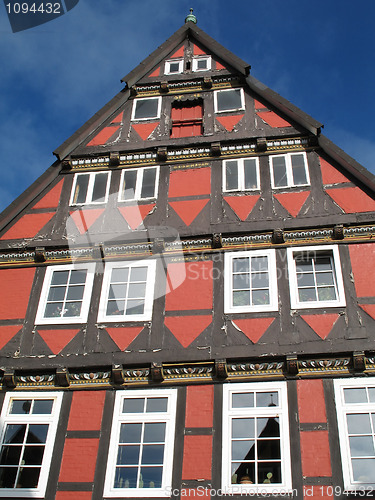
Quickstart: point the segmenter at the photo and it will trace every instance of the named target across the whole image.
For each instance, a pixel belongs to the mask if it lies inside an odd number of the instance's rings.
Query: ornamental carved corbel
[[[364,371],[366,367],[365,356],[365,355],[364,351],[354,351],[353,354],[353,370],[356,371]]]
[[[67,368],[57,368],[56,370],[55,377],[55,381],[56,385],[63,387],[68,387],[70,384],[69,376],[69,372]]]
[[[123,366],[121,365],[119,365],[115,364],[117,365],[112,365],[112,379],[114,384],[117,385],[123,385],[125,381],[124,376],[123,370]]]
[[[227,366],[226,359],[218,359],[216,360],[215,361],[215,374],[217,378],[222,380],[227,378],[228,376]]]
[[[298,367],[298,361],[297,356],[293,355],[287,355],[286,358],[286,370],[289,375],[297,375],[299,370]]]
[[[164,374],[163,367],[162,363],[154,362],[152,362],[151,367],[151,378],[153,382],[162,382],[164,379]]]

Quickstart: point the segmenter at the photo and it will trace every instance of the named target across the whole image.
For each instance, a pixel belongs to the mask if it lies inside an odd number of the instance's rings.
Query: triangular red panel
[[[22,327],[21,325],[17,325],[15,326],[0,326],[0,349],[2,349],[16,334]]]
[[[237,319],[232,323],[236,326],[254,343],[257,343],[259,340],[270,326],[275,318],[255,318],[253,319]]]
[[[195,56],[200,55],[207,55],[207,53],[205,52],[200,48],[196,45],[194,43],[193,48],[193,53]]]
[[[139,327],[115,328],[105,328],[112,339],[114,341],[121,351],[124,351],[133,341],[140,333],[144,328],[143,326]]]
[[[160,67],[158,67],[158,68],[154,70],[150,75],[149,73],[149,77],[156,77],[160,76]]]
[[[320,161],[322,176],[323,184],[327,185],[332,184],[336,184],[350,182],[348,178],[346,177],[333,166],[324,159],[320,157]]]
[[[260,197],[259,195],[246,195],[242,196],[225,196],[224,198],[225,200],[236,214],[242,221],[246,220],[256,203]]]
[[[358,187],[347,187],[349,188],[327,189],[326,191],[333,200],[342,208],[344,212],[349,213],[366,212],[370,212],[375,211],[375,201],[371,198],[364,192]]]
[[[301,317],[319,336],[323,339],[325,339],[331,331],[339,316],[338,314],[326,314],[322,315],[318,314],[316,315],[301,315]]]
[[[274,128],[289,127],[291,127],[291,124],[272,111],[266,111],[262,112],[257,112],[256,114],[264,121],[270,126]]]
[[[211,191],[211,170],[208,166],[203,168],[198,168],[179,170],[172,171],[170,175],[169,186],[169,198],[173,198],[187,196],[210,195]]]
[[[200,316],[169,316],[165,318],[165,325],[177,339],[183,347],[187,347],[212,323],[212,316],[208,315],[204,315]]]
[[[273,195],[287,211],[294,217],[298,215],[302,207],[306,201],[310,193],[309,191],[307,192],[288,193],[278,194]]]
[[[374,319],[375,319],[375,304],[367,304],[365,305],[363,304],[359,306],[369,315]]]
[[[189,200],[187,201],[183,201],[171,202],[169,203],[185,224],[187,226],[189,226],[208,203],[208,200]]]
[[[226,69],[220,62],[216,61],[216,70],[221,70]]]
[[[63,183],[62,179],[58,184],[51,189],[42,199],[33,206],[33,210],[34,209],[57,208],[60,198]]]
[[[112,121],[111,123],[114,124],[118,123],[122,123],[123,112],[122,112],[116,116]]]
[[[87,145],[88,146],[94,146],[103,145],[117,132],[120,127],[118,126],[109,126],[111,127],[106,127],[97,134]]]
[[[255,109],[261,110],[265,109],[269,110],[268,109],[266,106],[256,99],[254,99],[254,105]]]
[[[223,127],[230,132],[233,131],[234,127],[238,124],[241,119],[243,118],[244,114],[240,114],[242,115],[226,116],[216,117],[216,118]]]
[[[179,48],[174,54],[169,57],[171,58],[180,58],[184,57],[184,46],[183,46]]]
[[[86,210],[80,209],[69,213],[70,216],[79,230],[80,234],[84,234],[93,224],[101,215],[104,211],[104,209],[88,209]]]
[[[126,221],[131,229],[134,230],[138,228],[143,222],[146,217],[154,208],[156,204],[149,204],[145,205],[134,205],[122,207],[117,207],[123,217]]]
[[[47,330],[37,331],[54,354],[57,354],[64,349],[69,342],[76,336],[78,332],[76,329],[72,330],[59,330]]]
[[[156,128],[159,124],[160,122],[148,123],[132,124],[132,126],[137,133],[143,140],[147,140],[147,139]]]
[[[25,215],[19,220],[0,238],[1,240],[10,239],[17,239],[32,238],[36,236],[40,231],[51,219],[55,214],[55,212],[52,213],[48,212],[49,213],[29,214]]]

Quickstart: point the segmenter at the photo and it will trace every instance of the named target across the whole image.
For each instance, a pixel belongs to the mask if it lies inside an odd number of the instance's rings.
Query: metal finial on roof
[[[195,24],[197,24],[197,19],[195,15],[193,15],[193,8],[190,8],[190,14],[188,14],[188,15],[185,19],[185,23],[189,22],[190,21],[194,23]]]

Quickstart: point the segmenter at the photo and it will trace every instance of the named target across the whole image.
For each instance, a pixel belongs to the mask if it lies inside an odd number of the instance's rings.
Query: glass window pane
[[[297,283],[298,287],[314,287],[315,285],[314,274],[312,273],[297,273]]]
[[[348,434],[371,434],[371,430],[370,415],[366,413],[364,414],[348,414],[347,416]]]
[[[288,185],[286,169],[285,157],[273,157],[272,160],[273,171],[274,185],[276,187],[284,187]]]
[[[86,201],[88,187],[89,179],[89,174],[84,174],[76,176],[76,181],[74,191],[73,199],[73,203],[76,204],[85,203]]]
[[[369,401],[371,402],[375,402],[375,387],[370,387],[369,389],[368,387]]]
[[[127,285],[125,284],[111,284],[109,290],[109,299],[125,299],[126,295]]]
[[[352,436],[349,438],[351,457],[355,457],[374,456],[375,454],[373,439],[373,436]]]
[[[29,427],[26,442],[27,443],[43,444],[46,443],[49,425],[47,424],[30,424]]]
[[[108,173],[100,173],[95,175],[95,177],[92,195],[92,200],[90,201],[97,202],[103,202],[105,201],[107,185],[108,175]]]
[[[126,315],[140,315],[144,313],[144,307],[145,305],[143,300],[137,299],[130,299],[127,301],[126,308]]]
[[[137,483],[138,467],[116,467],[116,469],[113,487],[116,488],[137,488]]]
[[[280,437],[280,431],[279,418],[275,417],[266,418],[268,417],[257,418],[257,437]]]
[[[253,272],[256,271],[268,271],[268,257],[266,256],[260,256],[258,257],[252,257],[251,260],[251,269]]]
[[[16,488],[37,488],[38,484],[40,472],[40,467],[27,467],[21,468],[19,474],[17,482]]]
[[[164,452],[164,444],[158,444],[156,445],[143,445],[142,459],[141,461],[142,465],[146,465],[163,464]]]
[[[238,109],[242,107],[241,98],[241,89],[232,89],[234,90],[222,91],[217,92],[217,107],[218,111],[225,111],[234,110]]]
[[[14,488],[17,474],[18,470],[18,468],[8,467],[0,467],[0,487],[3,488]]]
[[[258,440],[258,459],[263,460],[269,460],[280,459],[281,457],[280,444],[280,440]]]
[[[268,288],[269,286],[269,278],[268,273],[252,273],[251,278],[252,288]]]
[[[145,98],[147,99],[141,99],[136,102],[136,106],[134,115],[134,119],[139,119],[156,118],[158,115],[158,105],[159,99]]]
[[[257,392],[256,395],[256,406],[259,407],[268,407],[277,406],[279,405],[278,396],[278,392]]]
[[[255,440],[242,440],[240,441],[232,441],[232,460],[253,460],[255,457]]]
[[[141,470],[139,487],[146,488],[160,488],[162,483],[162,471],[163,471],[162,467],[142,467]]]
[[[69,276],[69,271],[65,270],[66,271],[54,271],[52,276],[51,285],[63,285],[67,284]]]
[[[135,198],[136,185],[137,175],[137,171],[133,170],[129,170],[131,171],[126,171],[124,172],[122,188],[121,193],[121,199],[124,200],[131,200]]]
[[[298,154],[296,155],[291,155],[292,172],[293,174],[294,185],[300,185],[307,184],[306,170],[305,168],[304,155],[302,154]]]
[[[78,285],[80,286],[70,286],[68,289],[66,300],[81,300],[83,299],[84,291],[84,286],[82,285]]]
[[[281,462],[271,462],[267,463],[258,463],[258,483],[263,484],[280,483],[282,482],[281,475]]]
[[[232,475],[231,484],[252,484],[256,482],[255,475],[255,463],[244,463],[232,462]]]
[[[335,287],[325,287],[323,288],[318,288],[318,300],[321,301],[332,301],[337,299]]]
[[[141,441],[142,423],[122,423],[120,428],[120,432],[119,443],[140,443]]]
[[[296,269],[297,273],[312,273],[313,271],[312,259],[304,259],[304,258],[300,256],[296,256],[295,258],[296,264]]]
[[[315,268],[317,272],[324,271],[332,271],[333,267],[332,265],[332,261],[330,257],[317,257],[315,260]]]
[[[128,280],[129,269],[127,268],[113,268],[112,270],[111,279],[111,283],[117,282],[126,283]]]
[[[44,314],[44,318],[48,318],[61,317],[61,316],[63,309],[63,304],[62,302],[60,303],[53,303],[47,304],[45,310]]]
[[[235,161],[227,161],[225,165],[225,176],[226,184],[225,189],[228,190],[235,190],[239,189],[238,167],[238,163],[237,160],[233,160]]]
[[[234,291],[233,294],[233,306],[241,306],[250,305],[250,291]]]
[[[168,398],[164,397],[159,397],[161,398],[149,398],[147,399],[146,410],[147,413],[158,412],[166,412],[168,408]]]
[[[31,408],[32,400],[24,400],[26,399],[20,400],[16,400],[16,399],[11,402],[10,414],[29,414]]]
[[[363,483],[373,483],[374,479],[375,463],[375,458],[370,459],[352,459],[353,473],[353,477],[354,481],[357,481]]]
[[[257,170],[256,163],[256,159],[246,159],[248,160],[244,160],[244,175],[245,189],[255,189],[258,187]]]
[[[248,274],[234,274],[233,277],[233,289],[237,290],[250,289],[250,275]]]
[[[232,408],[247,408],[254,407],[254,393],[250,392],[248,393],[236,393],[232,394]]]
[[[144,411],[145,398],[125,398],[123,403],[123,407],[122,412],[125,413],[143,413]]]
[[[25,447],[24,453],[22,459],[23,464],[26,465],[41,465],[42,463],[45,446],[29,446],[29,447]]]
[[[145,423],[144,439],[144,443],[151,443],[160,442],[160,443],[165,441],[165,434],[166,424],[163,422],[159,422],[157,423]]]
[[[67,302],[66,301],[65,306],[63,313],[63,317],[79,317],[81,313],[82,302]]]
[[[236,418],[232,420],[232,438],[255,438],[255,418]]]
[[[74,269],[73,269],[70,276],[69,283],[70,285],[74,284],[85,284],[86,280],[87,273],[87,269],[80,270]]]
[[[134,465],[138,466],[139,462],[140,446],[138,445],[120,445],[118,448],[117,465]]]
[[[254,290],[252,293],[252,302],[254,306],[257,305],[265,305],[270,304],[270,297],[269,290]]]
[[[363,387],[359,387],[357,388],[345,388],[344,391],[344,397],[345,403],[351,404],[360,403],[367,403],[367,398],[366,389]]]
[[[178,73],[179,71],[180,63],[178,62],[171,62],[173,63],[169,63],[169,73]]]
[[[122,315],[124,314],[125,306],[125,301],[115,300],[110,300],[107,305],[106,314],[106,315],[111,316],[117,316]]]
[[[14,446],[4,446],[1,448],[0,459],[0,464],[3,465],[13,465],[18,466],[22,450],[22,446],[16,446],[12,445]]]
[[[143,180],[142,184],[141,195],[140,194],[141,199],[146,198],[150,198],[155,196],[156,171],[156,167],[151,169],[144,169],[143,172]]]
[[[316,291],[314,288],[303,288],[298,290],[299,300],[301,302],[317,301]]]
[[[132,267],[131,270],[130,280],[131,282],[140,281],[146,282],[147,280],[147,272],[148,268],[146,267]]]
[[[5,434],[3,439],[3,443],[6,444],[16,444],[21,443],[23,442],[26,430],[26,424],[8,424],[6,428]]]
[[[249,259],[247,258],[234,258],[233,261],[233,271],[234,273],[243,272],[249,272]]]
[[[128,293],[128,297],[131,298],[144,298],[146,293],[146,284],[144,283],[134,283],[129,285]]]
[[[198,59],[197,62],[197,68],[201,70],[206,69],[207,67],[207,61],[208,63],[207,59]]]

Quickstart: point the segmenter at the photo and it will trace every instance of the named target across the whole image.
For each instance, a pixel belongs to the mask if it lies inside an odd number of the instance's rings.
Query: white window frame
[[[39,325],[54,324],[68,324],[85,323],[87,320],[91,299],[91,295],[95,270],[95,263],[88,263],[86,264],[60,265],[47,267],[36,316],[35,324]],[[86,269],[87,271],[86,279],[80,315],[73,317],[44,317],[45,310],[49,293],[49,292],[54,271],[79,270],[81,269]]]
[[[144,259],[146,260],[134,261],[120,261],[108,263],[105,264],[102,288],[98,314],[98,322],[122,322],[145,321],[149,321],[152,319],[154,291],[156,275],[156,259]],[[146,290],[144,299],[145,305],[143,314],[126,315],[125,311],[123,315],[107,315],[107,306],[111,281],[112,268],[134,268],[137,267],[148,267],[147,273]]]
[[[71,195],[70,200],[70,206],[80,206],[88,204],[97,205],[101,205],[107,202],[108,200],[110,184],[111,176],[111,172],[101,171],[96,172],[89,172],[76,173],[74,177]],[[99,174],[107,174],[107,182],[106,186],[105,199],[102,201],[92,201],[92,198],[95,181],[95,177]],[[77,182],[77,181],[80,176],[89,176],[89,180],[87,189],[86,198],[84,202],[74,202],[74,194]]]
[[[159,175],[160,171],[159,166],[153,166],[151,167],[134,168],[128,169],[123,169],[121,173],[120,186],[118,197],[118,202],[128,202],[135,201],[151,200],[156,199],[158,195],[159,179]],[[134,171],[137,173],[136,184],[136,188],[134,194],[134,198],[130,198],[126,200],[122,198],[123,189],[122,189],[125,173],[130,171]],[[141,198],[141,195],[143,183],[143,175],[146,170],[155,169],[156,167],[156,172],[154,192],[154,196]]]
[[[36,498],[43,498],[46,490],[51,462],[55,441],[63,394],[55,392],[48,393],[34,392],[23,392],[11,393],[7,392],[5,396],[1,414],[1,431],[0,443],[2,444],[5,431],[7,424],[47,424],[49,425],[37,488],[0,488],[0,497],[17,498],[21,497]],[[10,414],[11,403],[15,400],[25,400],[23,399],[46,400],[54,400],[51,414]]]
[[[197,72],[210,71],[211,69],[212,64],[212,60],[211,56],[205,55],[203,56],[197,56],[193,57],[192,64],[192,70],[193,72]],[[207,67],[204,69],[199,69],[198,66],[198,61],[200,60],[206,60],[207,62]]]
[[[256,191],[260,189],[260,182],[259,161],[259,157],[249,157],[247,158],[236,158],[225,160],[223,162],[222,176],[223,188],[223,192],[235,192],[252,191]],[[226,189],[226,164],[231,161],[238,161],[238,189]],[[245,183],[244,164],[245,160],[255,160],[256,164],[257,186],[253,188],[245,188]]]
[[[133,104],[131,119],[132,121],[136,121],[136,122],[140,121],[153,120],[160,118],[161,106],[161,96],[157,96],[159,97],[151,97],[134,99]],[[158,101],[157,112],[155,116],[151,116],[143,118],[135,118],[136,109],[138,101],[145,100],[145,99],[152,100],[156,100]]]
[[[224,307],[225,313],[261,312],[278,311],[278,291],[277,282],[276,259],[275,249],[268,249],[266,250],[257,250],[237,252],[229,252],[225,253],[224,258]],[[270,304],[235,306],[233,304],[232,265],[233,259],[247,257],[257,257],[260,256],[266,256],[268,259],[269,288]]]
[[[183,71],[184,60],[183,58],[181,59],[177,59],[167,60],[165,63],[165,74],[168,75],[181,74]],[[173,63],[177,63],[179,64],[179,68],[178,71],[172,71],[170,70],[172,62]]]
[[[106,473],[104,489],[104,497],[116,498],[131,497],[170,497],[172,490],[173,455],[174,451],[177,395],[177,389],[152,389],[150,390],[141,390],[117,391],[115,401]],[[146,423],[149,422],[166,422],[165,445],[163,467],[162,484],[160,488],[114,488],[113,484],[115,476],[116,462],[119,440],[120,427],[122,423]],[[122,407],[125,398],[149,398],[159,397],[168,398],[168,404],[167,412],[141,413],[122,413]]]
[[[345,296],[339,251],[338,245],[328,245],[326,246],[288,247],[287,249],[287,254],[289,281],[290,290],[291,308],[296,309],[323,308],[330,307],[341,307],[346,305]],[[299,299],[297,281],[296,264],[294,256],[296,254],[306,254],[315,254],[330,255],[333,266],[332,272],[333,270],[334,283],[337,296],[337,300],[315,301],[300,301]]]
[[[305,152],[301,151],[301,152],[281,154],[279,155],[269,155],[269,161],[271,177],[271,184],[273,189],[287,189],[291,187],[302,187],[310,185],[310,180],[307,156]],[[302,184],[295,184],[293,180],[293,173],[292,168],[291,157],[296,155],[302,155],[304,159],[305,172],[306,176],[306,183]],[[284,157],[285,159],[287,180],[287,186],[276,186],[274,179],[274,171],[273,166],[272,159],[278,157]]]
[[[235,111],[244,110],[245,108],[244,92],[242,88],[238,89],[239,88],[229,88],[231,89],[226,89],[214,91],[214,105],[215,113],[228,113]],[[218,93],[233,91],[237,91],[235,90],[240,90],[241,102],[241,106],[237,108],[223,110],[219,110],[218,107],[218,98],[217,100]]]
[[[355,481],[353,476],[352,463],[352,459],[350,451],[349,436],[346,417],[348,413],[364,414],[375,413],[375,402],[363,403],[345,403],[344,394],[344,389],[351,388],[365,388],[366,390],[370,387],[375,389],[375,378],[370,378],[366,379],[362,378],[353,378],[349,379],[338,379],[334,380],[334,385],[337,417],[343,474],[344,488],[346,492],[355,491],[357,490],[364,493],[366,489],[374,492],[375,484],[375,476],[369,481]],[[373,422],[373,438],[375,442],[375,425]]]
[[[223,386],[223,420],[222,465],[222,489],[224,494],[255,495],[277,494],[278,493],[286,494],[292,491],[291,464],[288,408],[287,389],[287,384],[284,380],[280,382],[264,382],[227,384]],[[231,423],[233,418],[268,417],[279,417],[280,433],[281,469],[282,483],[258,484],[231,484],[231,459],[232,455],[231,448]],[[231,404],[232,394],[236,393],[255,392],[278,392],[278,407],[231,408]]]

